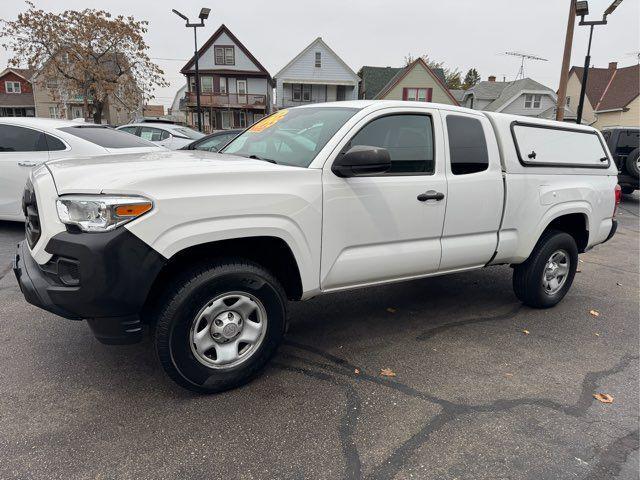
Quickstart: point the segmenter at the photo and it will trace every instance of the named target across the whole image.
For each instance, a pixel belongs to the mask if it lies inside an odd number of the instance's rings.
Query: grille
[[[41,229],[36,198],[33,186],[30,181],[26,185],[22,200],[22,206],[23,212],[26,218],[25,221],[25,232],[27,243],[32,249],[38,241],[41,235]]]

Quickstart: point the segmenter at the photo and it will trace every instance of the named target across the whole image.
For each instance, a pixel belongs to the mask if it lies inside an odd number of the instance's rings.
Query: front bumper
[[[19,242],[14,262],[14,272],[24,296],[29,303],[66,318],[76,320],[86,319],[100,342],[112,344],[134,343],[142,338],[142,326],[139,316],[154,281],[167,260],[126,229],[120,228],[110,232],[98,233],[83,233],[61,232],[50,239],[44,250],[53,256],[46,264],[40,265],[33,258],[25,242]]]

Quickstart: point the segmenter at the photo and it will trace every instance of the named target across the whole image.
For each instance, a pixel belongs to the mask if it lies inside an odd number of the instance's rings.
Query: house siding
[[[278,107],[289,106],[310,102],[292,102],[291,84],[312,84],[312,103],[317,102],[335,101],[337,97],[337,85],[345,85],[345,100],[356,100],[358,93],[357,89],[359,78],[355,73],[346,68],[342,61],[329,49],[325,46],[321,40],[317,39],[291,64],[277,74],[276,83],[276,100]],[[315,61],[316,52],[321,52],[321,67],[315,67]]]
[[[255,64],[232,39],[224,31],[204,53],[199,57],[199,70],[235,70],[251,72],[261,72]],[[215,46],[230,46],[234,45],[235,61],[235,65],[215,65]],[[189,71],[195,72],[195,64],[189,68]]]
[[[629,127],[634,126],[636,127],[640,125],[640,97],[636,97],[627,107],[629,110],[625,112],[621,111],[614,112],[600,113],[597,114],[597,120],[593,126],[600,129],[605,127],[618,126],[622,126]]]
[[[575,72],[572,72],[568,80],[566,97],[570,98],[569,108],[573,111],[577,113],[577,109],[579,104],[581,87],[581,81]],[[596,120],[596,115],[587,95],[585,95],[585,102],[584,102],[582,118],[584,123],[593,124]]]
[[[415,67],[395,86],[381,98],[389,100],[403,100],[403,88],[432,88],[432,102],[437,103],[455,105],[455,103],[443,87],[420,63],[416,63]]]
[[[542,94],[540,104],[540,108],[525,108],[525,97],[526,93],[523,93],[510,103],[501,111],[502,113],[527,116],[537,116],[550,108],[555,107],[556,103],[552,96],[547,94]]]

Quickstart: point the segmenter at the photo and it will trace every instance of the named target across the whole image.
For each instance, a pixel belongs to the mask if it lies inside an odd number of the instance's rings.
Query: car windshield
[[[122,148],[156,147],[156,145],[143,139],[125,132],[106,127],[96,126],[75,126],[59,128],[60,130],[105,148],[111,148],[115,149]]]
[[[274,114],[259,121],[226,146],[221,152],[269,161],[280,164],[303,167],[308,167],[318,153],[346,121],[356,113],[358,109],[339,107],[306,107],[287,110],[281,110]]]
[[[205,136],[204,134],[192,129],[185,127],[172,127],[171,129],[172,133],[185,137],[189,139],[196,140],[201,138]]]

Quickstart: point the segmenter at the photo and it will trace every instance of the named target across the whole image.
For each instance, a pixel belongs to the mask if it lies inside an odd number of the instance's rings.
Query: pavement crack
[[[508,320],[514,318],[519,312],[523,308],[523,304],[519,304],[507,312],[503,313],[486,316],[480,316],[441,325],[432,328],[424,332],[416,337],[416,340],[420,341],[424,341],[429,339],[436,335],[453,328],[469,325],[495,321]]]
[[[628,434],[619,438],[603,449],[598,457],[599,459],[595,467],[584,480],[600,480],[606,478],[616,478],[620,473],[624,464],[631,453],[640,448],[640,434],[638,428]]]

